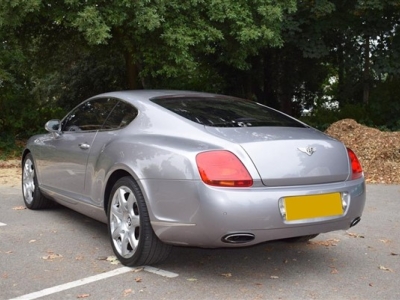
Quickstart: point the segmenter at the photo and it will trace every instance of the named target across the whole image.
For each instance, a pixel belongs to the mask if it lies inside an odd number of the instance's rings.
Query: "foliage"
[[[350,118],[355,120],[359,123],[372,127],[375,127],[385,131],[400,131],[400,122],[399,118],[400,112],[400,103],[398,100],[400,93],[400,78],[392,78],[376,86],[371,95],[370,101],[367,106],[360,103],[356,104],[346,104],[339,108],[318,108],[312,111],[312,113],[306,116],[301,117],[302,120],[312,126],[321,130],[328,129],[329,125],[337,121]]]
[[[320,129],[343,117],[350,117],[370,125],[398,129],[400,125],[396,117],[399,113],[400,39],[400,2],[393,0],[346,1],[342,0],[186,0],[110,0],[61,0],[57,1],[33,0],[0,0],[0,131],[5,142],[9,137],[23,138],[40,130],[47,119],[61,116],[81,101],[95,94],[112,90],[144,88],[165,88],[188,89],[224,93],[253,99],[284,111],[294,116],[300,116],[304,109],[312,109],[313,115],[305,118]],[[338,109],[328,108],[327,103],[338,103]]]
[[[391,76],[383,82],[378,83],[371,94],[371,98],[368,107],[369,114],[371,123],[382,128],[384,127],[389,130],[396,131],[400,131],[400,95],[400,76]]]
[[[24,142],[17,140],[12,136],[2,133],[0,133],[0,161],[10,159],[19,158],[23,150],[24,144]]]

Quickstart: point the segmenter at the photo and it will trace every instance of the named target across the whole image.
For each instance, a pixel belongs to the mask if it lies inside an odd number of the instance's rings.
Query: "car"
[[[244,247],[272,240],[306,241],[322,233],[347,229],[360,222],[366,199],[365,179],[361,165],[354,152],[339,141],[283,113],[253,101],[229,96],[199,92],[166,90],[136,90],[105,93],[92,97],[78,105],[61,120],[53,119],[45,124],[46,133],[29,138],[22,155],[22,188],[24,204],[30,209],[43,209],[57,203],[107,224],[112,249],[121,263],[127,266],[151,265],[166,260],[173,246],[190,246],[206,248]]]

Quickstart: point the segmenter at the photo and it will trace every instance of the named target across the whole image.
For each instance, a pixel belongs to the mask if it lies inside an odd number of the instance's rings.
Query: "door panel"
[[[98,132],[67,132],[56,138],[44,141],[43,149],[41,159],[38,163],[41,171],[41,183],[48,188],[56,191],[59,190],[69,193],[73,193],[82,194],[84,191],[85,174],[88,156],[90,151],[90,148],[97,133]]]

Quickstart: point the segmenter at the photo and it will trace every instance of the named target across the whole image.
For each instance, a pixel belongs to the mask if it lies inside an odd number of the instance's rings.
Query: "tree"
[[[366,107],[376,104],[375,85],[383,86],[388,80],[396,80],[400,69],[399,25],[400,5],[396,0],[360,0],[356,1],[336,0],[190,0],[85,0],[0,0],[0,38],[2,45],[0,52],[0,79],[2,115],[0,126],[17,133],[30,119],[39,120],[59,109],[67,110],[91,95],[111,90],[145,88],[166,88],[191,89],[231,94],[257,100],[297,116],[304,107],[318,107],[328,100],[337,101],[342,108],[349,104],[360,104]],[[18,108],[23,106],[30,109],[30,113],[21,119]]]
[[[399,1],[384,0],[356,1],[334,0],[321,0],[319,1],[299,1],[296,13],[290,15],[287,24],[287,35],[283,34],[285,41],[285,47],[289,46],[302,51],[304,59],[310,59],[315,63],[300,70],[302,74],[312,73],[315,67],[320,70],[325,69],[322,74],[332,78],[336,88],[331,95],[333,101],[337,101],[343,106],[349,103],[359,103],[368,106],[370,90],[373,86],[374,80],[385,77],[384,74],[395,74],[399,69],[399,51],[395,41],[399,38],[397,34],[400,20],[400,5]],[[320,88],[326,83],[327,79],[320,78]],[[294,53],[291,49],[289,53]]]
[[[294,0],[274,1],[257,0],[245,1],[222,0],[210,1],[192,0],[183,2],[178,0],[152,1],[143,0],[133,1],[80,1],[70,0],[49,2],[38,0],[31,0],[27,6],[26,1],[16,0],[12,1],[3,1],[0,22],[3,29],[23,30],[19,38],[25,39],[29,36],[40,39],[60,41],[60,32],[64,38],[66,33],[75,42],[90,47],[106,44],[124,56],[129,88],[135,88],[142,83],[137,76],[139,72],[145,76],[155,77],[159,75],[171,77],[188,70],[195,70],[201,64],[200,57],[209,54],[216,54],[218,60],[242,69],[248,68],[247,58],[257,53],[259,49],[268,45],[277,46],[283,43],[280,33],[282,17],[285,11],[294,11],[296,2]],[[75,38],[78,32],[84,37],[84,41]]]

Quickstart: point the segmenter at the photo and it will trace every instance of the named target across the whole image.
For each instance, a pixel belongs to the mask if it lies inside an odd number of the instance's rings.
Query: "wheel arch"
[[[104,210],[106,213],[107,215],[108,211],[108,205],[110,196],[112,189],[115,184],[120,178],[128,176],[133,178],[135,180],[133,176],[128,171],[121,169],[120,169],[113,171],[113,172],[108,179],[106,185],[104,193]]]
[[[23,166],[23,162],[24,162],[26,156],[30,153],[32,152],[28,149],[26,147],[23,151],[21,158],[21,167]]]

